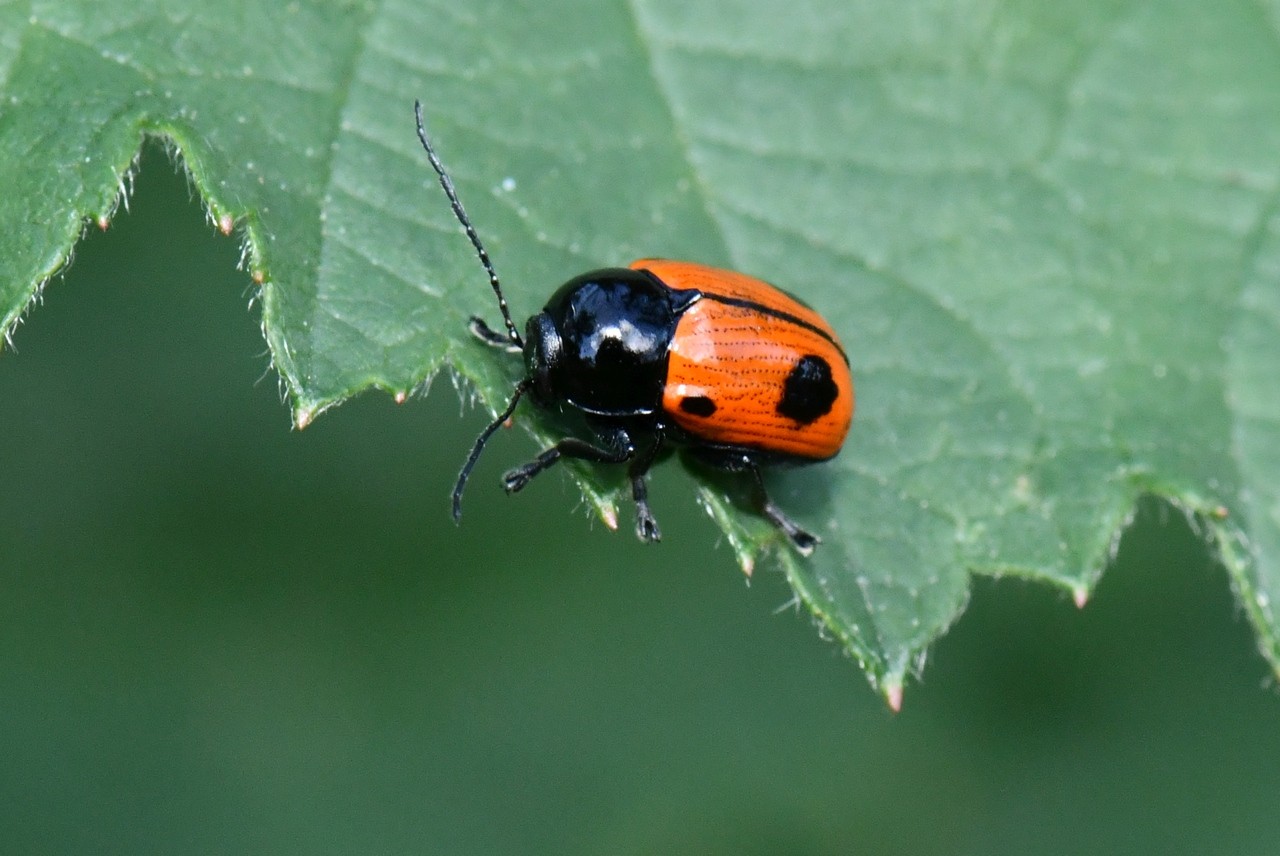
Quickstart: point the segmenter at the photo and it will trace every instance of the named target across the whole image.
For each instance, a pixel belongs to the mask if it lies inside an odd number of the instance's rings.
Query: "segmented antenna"
[[[522,349],[523,341],[512,319],[495,270],[485,249],[477,233],[463,207],[452,181],[430,142],[423,123],[421,103],[415,99],[415,114],[418,136],[432,166],[439,178],[441,184],[451,204],[454,214],[463,227],[488,275],[491,286],[496,296],[511,341]]]
[[[505,410],[494,419],[478,437],[458,477],[452,495],[452,512],[455,522],[461,521],[461,502],[466,483],[487,442],[496,430],[512,416],[520,400],[532,388],[532,381],[527,379],[517,384],[513,391],[513,396]]]

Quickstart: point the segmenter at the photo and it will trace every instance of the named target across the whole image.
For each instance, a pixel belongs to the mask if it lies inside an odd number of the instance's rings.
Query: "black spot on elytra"
[[[691,415],[702,417],[709,417],[715,413],[717,409],[715,402],[711,398],[704,396],[689,396],[681,399],[679,406],[682,411]]]
[[[830,412],[838,394],[838,389],[832,378],[831,368],[827,361],[817,355],[806,355],[798,361],[786,378],[781,399],[776,407],[778,413],[803,425],[807,425]]]

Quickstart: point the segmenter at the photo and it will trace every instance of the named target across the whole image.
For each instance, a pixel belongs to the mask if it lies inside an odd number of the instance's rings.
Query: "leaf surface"
[[[965,604],[971,574],[1016,574],[1052,582],[1085,601],[1141,494],[1158,494],[1189,515],[1215,544],[1270,664],[1280,666],[1275,600],[1280,594],[1280,269],[1280,44],[1276,3],[1011,2],[848,3],[843,0],[587,3],[193,4],[0,2],[0,325],[8,335],[90,222],[106,223],[127,193],[131,164],[148,134],[171,144],[218,227],[244,236],[270,350],[300,423],[367,387],[406,394],[445,368],[468,382],[492,412],[503,406],[521,367],[466,335],[469,314],[497,319],[490,292],[413,135],[411,102],[423,99],[430,130],[503,277],[516,317],[532,315],[554,285],[583,270],[655,255],[730,266],[784,285],[830,317],[853,360],[860,408],[846,449],[835,462],[772,477],[774,498],[826,541],[807,561],[781,549],[771,529],[743,509],[735,481],[697,473],[699,495],[746,569],[773,553],[800,597],[890,699]],[[606,521],[629,515],[617,472],[569,468]],[[519,415],[541,444],[558,436],[553,420]]]

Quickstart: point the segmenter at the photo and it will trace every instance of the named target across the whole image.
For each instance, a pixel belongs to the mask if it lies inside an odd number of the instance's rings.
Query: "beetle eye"
[[[544,312],[531,317],[527,322],[524,353],[527,376],[534,381],[534,394],[540,401],[547,402],[555,400],[555,385],[552,378],[552,373],[561,361],[563,348],[560,336],[548,314]]]

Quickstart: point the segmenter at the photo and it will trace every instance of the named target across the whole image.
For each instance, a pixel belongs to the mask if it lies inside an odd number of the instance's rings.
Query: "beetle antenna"
[[[452,494],[452,513],[455,523],[460,521],[461,513],[461,500],[465,485],[487,442],[496,430],[512,416],[519,402],[532,386],[532,380],[526,379],[516,385],[511,399],[505,410],[488,425],[477,438],[459,475]]]
[[[522,349],[523,341],[512,319],[495,270],[486,251],[461,202],[451,179],[430,142],[424,126],[420,101],[415,100],[415,115],[418,136],[432,166],[439,178],[441,184],[451,204],[454,214],[463,227],[488,275],[491,286],[496,296],[511,341]],[[455,518],[459,515],[457,497],[458,493],[455,491]],[[466,474],[464,470],[463,482]]]

